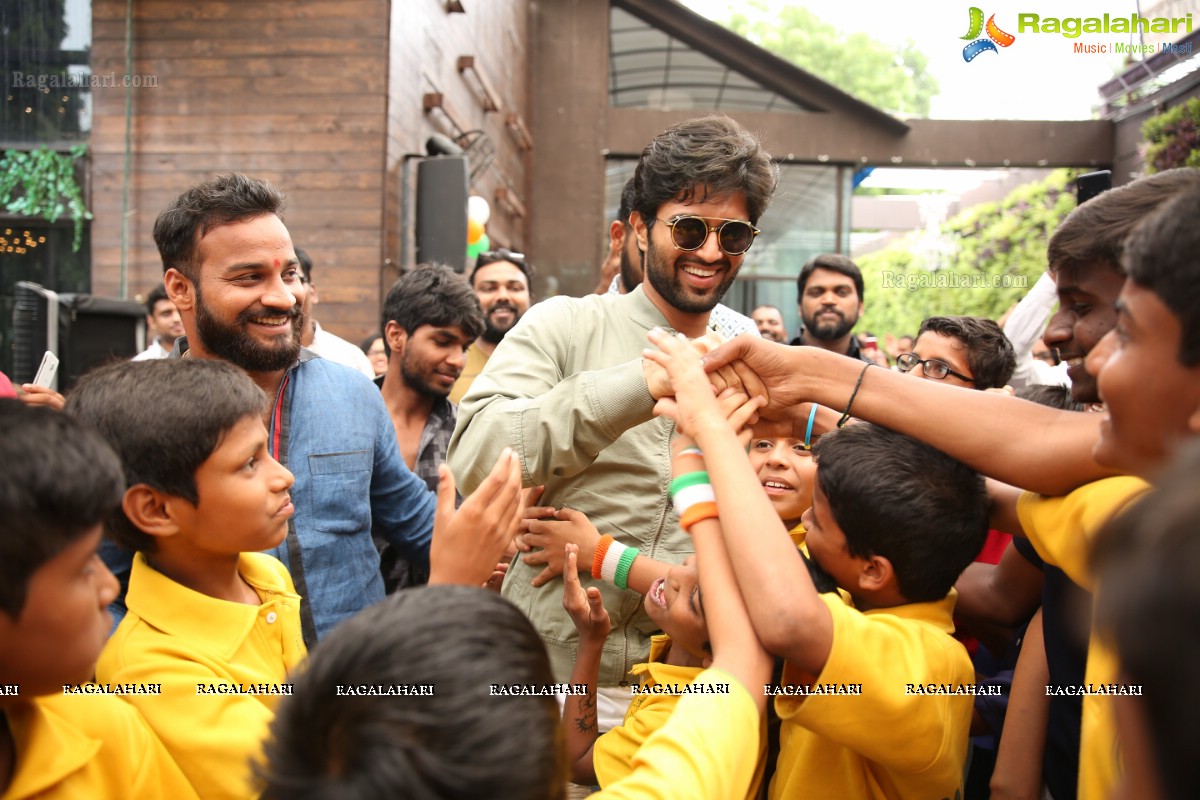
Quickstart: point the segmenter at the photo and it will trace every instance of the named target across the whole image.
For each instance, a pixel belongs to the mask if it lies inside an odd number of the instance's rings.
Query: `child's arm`
[[[704,452],[704,460],[716,497],[724,543],[757,636],[769,652],[785,657],[793,668],[815,675],[821,672],[831,650],[833,634],[832,616],[816,590],[804,564],[760,484],[734,431],[721,413],[702,368],[694,356],[680,349],[685,343],[661,331],[652,331],[649,338],[660,350],[646,350],[646,357],[666,367],[675,391],[675,398],[662,398],[655,411],[672,417],[682,431],[692,436]]]
[[[990,786],[991,796],[997,800],[1035,800],[1041,796],[1042,772],[1049,702],[1044,687],[1050,680],[1043,640],[1042,614],[1040,609],[1028,626],[1010,689],[1010,696]]]
[[[579,561],[590,569],[601,535],[583,512],[568,508],[557,509],[542,508],[533,510],[542,512],[541,518],[526,520],[524,524],[529,532],[518,536],[518,547],[524,550],[540,548],[521,557],[525,564],[546,566],[531,582],[536,588],[544,585],[562,573],[566,546],[573,543],[578,549]],[[644,595],[656,580],[665,577],[671,565],[639,554],[631,565],[626,582],[629,589]],[[545,519],[552,513],[555,519]]]
[[[709,638],[713,651],[713,666],[728,672],[746,687],[761,713],[765,710],[766,699],[763,687],[770,682],[773,662],[757,636],[735,577],[721,532],[721,523],[714,517],[693,522],[689,530],[693,540]],[[695,470],[700,458],[681,454],[691,443],[686,436],[679,436],[673,447],[675,454],[673,471],[677,476]]]
[[[454,476],[446,464],[440,465],[434,528],[430,548],[430,571],[429,584],[458,584],[480,586],[491,581],[497,564],[515,535],[520,518],[520,467],[516,456],[509,448],[505,448],[487,477],[463,503],[461,507],[455,508],[456,488]]]
[[[572,782],[591,786],[596,780],[593,764],[593,748],[598,735],[596,696],[596,686],[603,645],[611,629],[611,622],[598,589],[591,586],[585,591],[579,580],[577,571],[578,549],[574,544],[567,544],[563,577],[564,581],[563,604],[573,621],[579,634],[579,646],[574,669],[570,680],[571,686],[587,684],[587,694],[583,696],[567,693],[562,716],[566,727],[567,750]]]

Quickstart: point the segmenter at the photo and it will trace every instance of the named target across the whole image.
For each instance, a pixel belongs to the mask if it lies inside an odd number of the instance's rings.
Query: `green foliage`
[[[1178,167],[1200,167],[1200,98],[1192,98],[1185,102],[1146,120],[1142,127],[1142,135],[1148,146],[1145,157],[1145,164],[1147,175]]]
[[[1046,268],[1045,252],[1050,235],[1076,205],[1069,187],[1075,173],[1060,169],[1041,182],[1020,186],[999,202],[980,204],[964,211],[942,224],[940,241],[942,257],[941,269],[931,270],[929,249],[916,233],[884,249],[857,259],[866,285],[866,312],[858,329],[881,333],[915,333],[924,317],[939,315],[972,315],[998,319],[1031,288]]]
[[[927,71],[928,60],[914,42],[907,40],[897,48],[860,33],[844,34],[801,6],[786,6],[777,15],[768,10],[766,0],[747,0],[722,23],[734,32],[848,93],[889,113],[925,117],[929,116],[930,100],[938,91],[937,82]]]
[[[86,144],[73,146],[66,154],[42,147],[31,151],[7,150],[0,160],[0,204],[7,212],[48,219],[52,223],[66,212],[75,223],[73,245],[73,251],[77,252],[80,246],[84,221],[94,216],[86,208],[80,187],[75,178],[75,162],[86,154]]]

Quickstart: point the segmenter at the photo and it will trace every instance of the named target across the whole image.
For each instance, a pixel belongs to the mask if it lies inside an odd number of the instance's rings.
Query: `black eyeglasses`
[[[945,362],[935,359],[923,360],[913,353],[905,353],[897,356],[897,366],[901,372],[908,372],[921,364],[924,376],[932,379],[941,380],[950,375],[967,382],[974,383],[974,379],[955,371]]]
[[[716,226],[710,226],[705,218],[692,215],[680,215],[667,220],[662,220],[671,230],[672,243],[679,249],[687,251],[694,251],[704,246],[710,232],[716,232],[718,245],[723,252],[732,256],[741,255],[748,251],[760,231],[747,221],[716,218],[722,223]]]

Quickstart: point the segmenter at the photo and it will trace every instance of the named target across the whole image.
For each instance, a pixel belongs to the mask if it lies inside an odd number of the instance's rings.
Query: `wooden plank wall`
[[[356,342],[376,327],[382,293],[396,277],[404,228],[398,215],[403,153],[423,151],[424,139],[439,128],[435,119],[422,113],[422,94],[440,89],[468,126],[484,128],[497,144],[496,164],[476,187],[491,201],[496,186],[513,184],[519,196],[526,197],[524,157],[502,124],[508,110],[525,110],[525,42],[529,0],[462,0],[467,13],[448,13],[443,0],[136,0],[133,14],[133,74],[157,77],[157,87],[132,90],[128,295],[144,295],[162,276],[151,233],[156,215],[185,188],[219,173],[236,170],[274,181],[289,197],[284,217],[295,243],[310,251],[321,301],[316,314],[326,328]],[[126,121],[124,89],[95,89],[91,177],[93,292],[118,295]],[[125,1],[93,0],[93,73],[125,71]],[[455,66],[458,55],[474,54],[502,100],[501,112],[484,112]],[[492,223],[503,241],[519,245],[524,241],[524,222],[498,213]]]
[[[284,218],[296,243],[311,252],[322,301],[317,315],[330,328],[350,335],[373,326],[381,249],[381,206],[386,104],[387,0],[300,2],[268,0],[193,3],[182,0],[139,0],[134,5],[133,74],[157,76],[158,87],[133,90],[129,276],[129,294],[143,294],[160,279],[162,268],[151,236],[156,215],[185,188],[222,172],[240,171],[275,182],[289,196]],[[95,292],[116,295],[120,260],[121,204],[124,163],[125,91],[94,92],[93,165],[93,287]],[[125,71],[125,3],[118,0],[93,0],[93,72]]]
[[[532,129],[529,101],[529,0],[460,0],[465,13],[448,12],[446,0],[393,0],[392,6],[387,155],[387,251],[393,280],[401,269],[413,266],[414,250],[410,237],[411,225],[402,218],[406,155],[425,153],[425,141],[433,132],[454,136],[462,129],[484,131],[495,151],[493,165],[475,179],[470,191],[485,198],[493,210],[486,229],[492,243],[524,251],[527,245],[530,196],[528,166],[538,149],[523,151],[505,124],[509,113],[515,113]],[[499,101],[499,110],[486,111],[472,74],[460,74],[456,67],[460,56],[473,56],[477,70],[490,85]],[[524,218],[505,212],[495,200],[495,191],[502,186],[515,194],[525,206]],[[424,113],[422,102],[425,93],[440,93],[457,126],[439,111]],[[410,164],[409,192],[415,192],[415,163]]]

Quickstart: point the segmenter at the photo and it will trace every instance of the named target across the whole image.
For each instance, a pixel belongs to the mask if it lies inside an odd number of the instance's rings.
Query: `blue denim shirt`
[[[394,427],[379,392],[370,379],[353,370],[302,349],[299,362],[289,371],[281,398],[276,398],[270,433],[271,453],[294,473],[295,482],[291,492],[296,509],[285,542],[268,552],[287,565],[303,602],[301,607],[306,643],[310,646],[342,620],[385,597],[379,555],[372,538],[372,532],[397,548],[402,556],[427,571],[436,497],[407,467],[399,452]],[[120,608],[112,608],[116,623],[124,613],[123,598],[132,555],[106,541],[100,555],[122,581]],[[175,355],[187,350],[186,338],[178,339]]]

